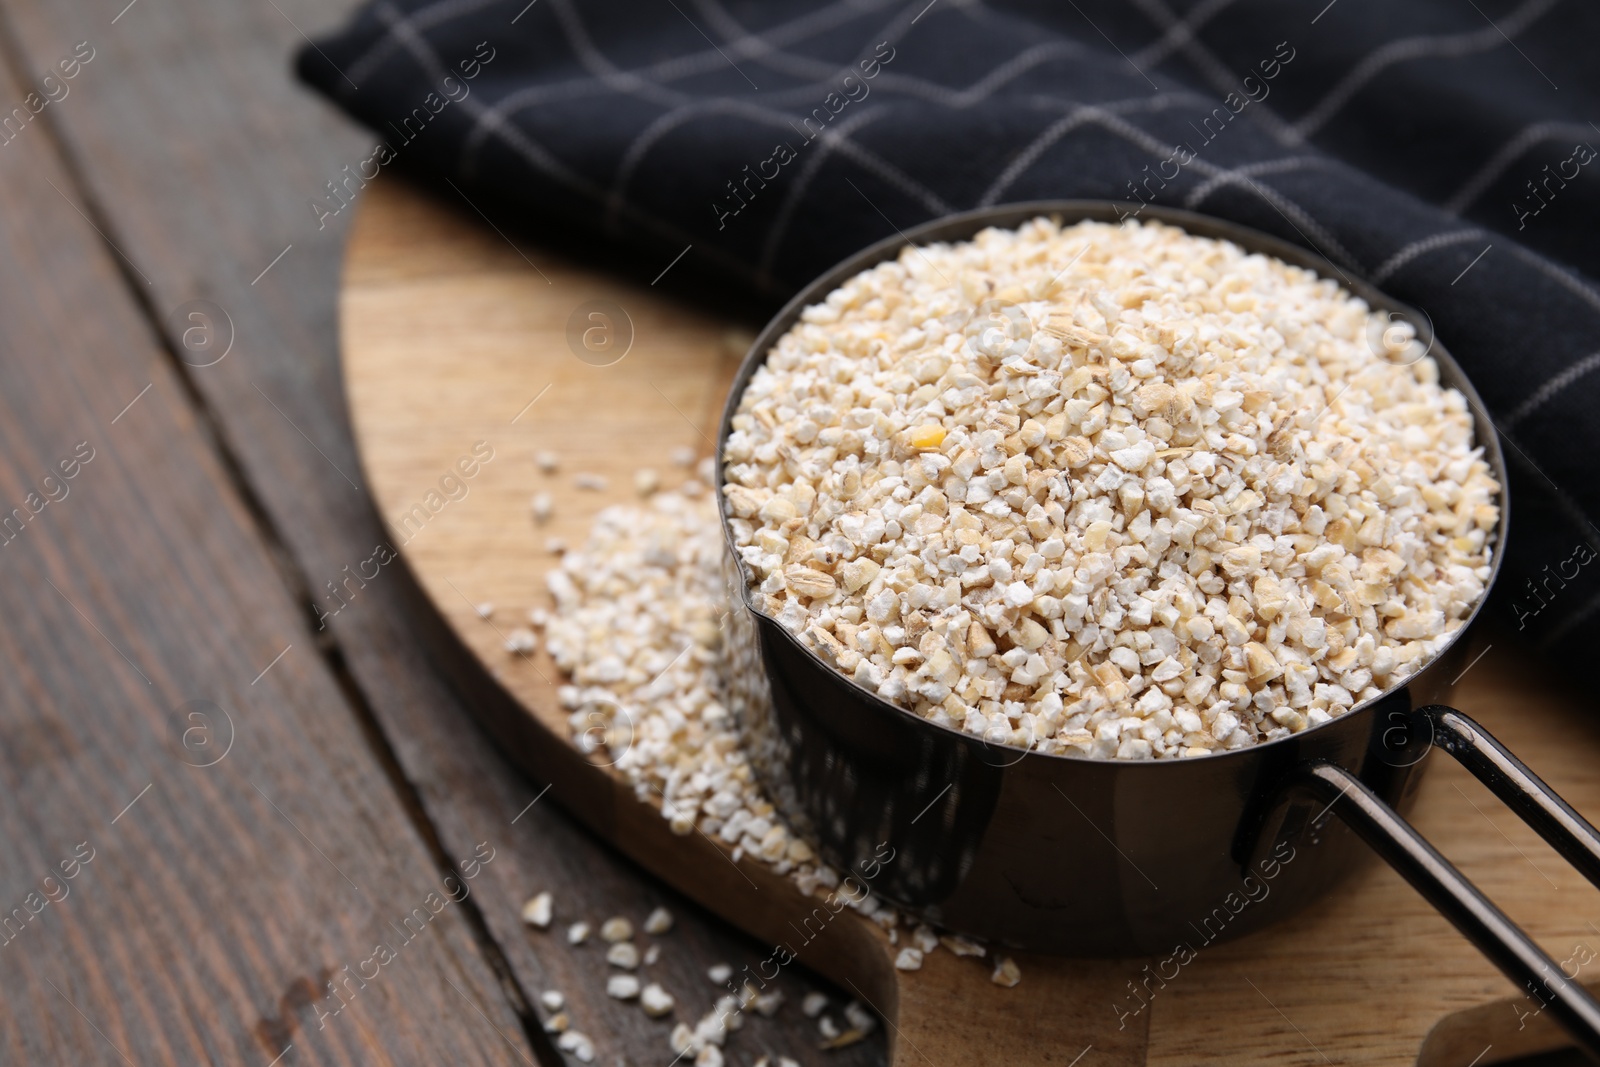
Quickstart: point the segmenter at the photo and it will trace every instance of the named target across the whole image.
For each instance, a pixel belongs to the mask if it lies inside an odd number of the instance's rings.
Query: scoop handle
[[[1596,886],[1600,888],[1600,832],[1483,727],[1463,713],[1444,705],[1431,705],[1414,712],[1433,727],[1433,744],[1449,753]]]
[[[1336,815],[1370,846],[1524,991],[1548,1008],[1581,1050],[1600,1063],[1600,1004],[1441,854],[1353,772],[1330,762],[1318,760],[1299,765],[1294,781],[1327,804],[1323,812]],[[1433,728],[1433,742],[1455,757],[1588,878],[1600,885],[1600,833],[1478,724],[1456,710],[1436,704],[1415,713]]]

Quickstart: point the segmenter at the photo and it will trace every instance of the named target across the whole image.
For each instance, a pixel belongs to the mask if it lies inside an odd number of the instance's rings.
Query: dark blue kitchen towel
[[[346,29],[301,51],[298,73],[379,135],[371,153],[308,207],[323,222],[342,213],[363,181],[389,166],[405,169],[505,226],[524,225],[605,251],[616,266],[647,278],[668,267],[710,278],[770,305],[862,245],[943,213],[1009,201],[1090,196],[1195,208],[1297,241],[1425,311],[1478,386],[1514,463],[1514,536],[1493,615],[1503,626],[1568,653],[1600,634],[1600,477],[1600,226],[1600,64],[1600,7],[1586,0],[610,0],[380,0],[362,7]]]

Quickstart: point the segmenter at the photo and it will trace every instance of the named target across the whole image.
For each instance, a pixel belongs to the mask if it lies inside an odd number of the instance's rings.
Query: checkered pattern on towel
[[[1203,211],[1299,242],[1423,310],[1478,386],[1514,463],[1515,524],[1501,595],[1489,614],[1504,627],[1572,652],[1600,633],[1599,510],[1600,280],[1600,83],[1592,53],[1600,38],[1600,7],[1577,0],[671,0],[382,0],[364,7],[346,29],[301,51],[298,73],[379,134],[388,149],[366,167],[402,166],[511,232],[527,227],[607,254],[613,266],[648,280],[666,267],[772,304],[860,246],[940,214],[1007,201],[1073,197],[1145,200]],[[312,212],[343,210],[331,191]]]

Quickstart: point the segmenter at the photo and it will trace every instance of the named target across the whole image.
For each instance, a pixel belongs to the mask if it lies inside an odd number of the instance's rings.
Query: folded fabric
[[[1194,209],[1299,242],[1425,312],[1478,387],[1514,464],[1515,517],[1505,575],[1488,617],[1547,646],[1573,651],[1600,632],[1599,426],[1592,412],[1600,390],[1600,160],[1600,91],[1588,52],[1600,37],[1600,10],[1576,0],[1205,0],[1175,7],[1169,0],[913,0],[385,0],[363,7],[343,31],[303,49],[298,73],[378,134],[379,143],[309,207],[322,222],[343,212],[364,182],[391,165],[408,171],[501,224],[610,249],[614,266],[648,279],[666,267],[773,304],[857,248],[932,217],[983,205],[1048,198],[1114,198],[1136,216],[1146,202]]]

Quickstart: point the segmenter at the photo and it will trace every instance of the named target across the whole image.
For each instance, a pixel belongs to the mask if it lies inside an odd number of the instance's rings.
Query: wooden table
[[[388,570],[333,616],[312,608],[384,539],[360,477],[339,386],[334,318],[345,211],[323,229],[308,204],[343,167],[365,157],[371,140],[290,80],[291,50],[345,17],[354,4],[283,0],[234,4],[181,0],[2,0],[0,13],[0,114],[10,113],[62,57],[91,55],[61,96],[0,143],[0,633],[0,1004],[0,1061],[67,1064],[562,1063],[529,1004],[544,990],[560,990],[605,1063],[667,1063],[666,1027],[605,996],[601,953],[524,929],[517,912],[531,892],[551,889],[565,918],[632,917],[665,903],[678,917],[660,965],[691,1017],[708,1009],[715,990],[702,974],[714,961],[750,962],[764,950],[651,880],[540,798],[542,785],[517,776],[474,727],[408,619],[403,576]],[[751,1018],[731,1062],[750,1063],[762,1049],[840,1066],[883,1062],[882,1035],[844,1052],[819,1053],[814,1025],[792,1007],[771,1020]],[[789,972],[783,988],[793,1002],[814,982]]]
[[[345,165],[365,158],[371,139],[291,80],[291,51],[349,14],[348,1],[20,0],[0,4],[0,100],[7,115],[79,41],[88,59],[66,89],[0,147],[0,513],[0,662],[0,915],[12,916],[0,936],[0,1062],[19,1064],[505,1064],[562,1062],[528,1004],[546,989],[560,990],[605,1064],[668,1062],[667,1026],[605,996],[602,952],[527,931],[517,914],[532,892],[551,889],[564,917],[633,919],[665,903],[678,917],[658,967],[691,1018],[710,1009],[716,990],[703,973],[713,962],[757,960],[763,949],[668,891],[579,828],[493,751],[427,658],[392,567],[321,628],[311,607],[384,539],[361,480],[340,391],[335,334],[337,282],[348,210],[322,230],[308,204]],[[764,1047],[821,1063],[815,1026],[793,1006],[812,983],[797,973],[784,985],[792,1005],[772,1021],[755,1016],[737,1038],[746,1064]],[[828,1063],[882,1062],[881,1034]],[[232,347],[218,363],[226,325],[209,347],[196,308],[231,326]],[[466,900],[429,908],[471,871]]]

